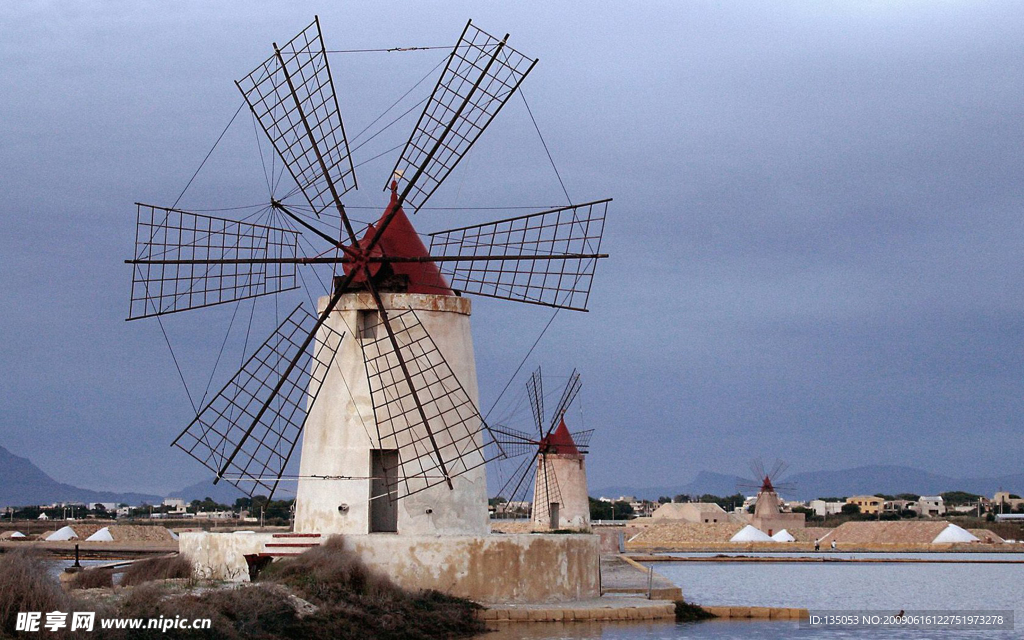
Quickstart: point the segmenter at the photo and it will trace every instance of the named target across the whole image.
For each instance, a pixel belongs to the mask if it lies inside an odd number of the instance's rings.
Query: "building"
[[[916,506],[910,508],[917,512],[920,517],[937,517],[945,514],[946,510],[942,496],[921,496],[917,502]]]
[[[165,498],[161,505],[170,509],[166,512],[170,515],[175,516],[183,514],[187,511],[187,504],[182,498]]]
[[[730,522],[729,514],[716,503],[667,503],[659,506],[651,515],[652,521],[658,522],[671,521],[680,521],[709,524]]]
[[[860,496],[853,496],[846,499],[846,504],[852,504],[859,507],[861,513],[874,515],[883,510],[885,501],[882,497],[862,495]]]
[[[567,427],[563,416],[555,430],[541,440],[542,455],[537,456],[537,463],[532,516],[532,529],[536,531],[555,530],[569,530],[590,531],[590,514],[584,455],[578,449]],[[555,492],[549,492],[552,486],[557,488]]]
[[[808,502],[808,508],[814,511],[817,516],[822,517],[826,517],[829,515],[835,515],[840,513],[845,502],[841,501],[827,501],[819,499]]]
[[[991,504],[992,509],[997,513],[1008,513],[1012,511],[1018,511],[1024,509],[1024,499],[1005,491],[1000,491],[995,493]]]

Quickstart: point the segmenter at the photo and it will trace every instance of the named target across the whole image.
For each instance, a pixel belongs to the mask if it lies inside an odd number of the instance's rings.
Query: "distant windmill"
[[[532,527],[538,530],[571,529],[589,530],[589,503],[584,459],[594,430],[585,430],[570,433],[563,417],[582,386],[579,374],[574,370],[570,376],[556,408],[549,418],[545,416],[543,387],[541,369],[537,368],[527,383],[527,390],[537,431],[535,435],[503,426],[492,426],[496,441],[504,450],[508,459],[522,458],[509,478],[497,493],[506,500],[505,505],[519,505],[533,490]]]
[[[794,491],[795,485],[780,480],[788,467],[785,462],[778,460],[767,470],[762,460],[756,459],[750,462],[750,468],[754,478],[754,484],[740,484],[742,488],[757,490],[753,516],[750,523],[770,536],[784,528],[804,527],[805,514],[784,512],[784,503],[779,492]]]
[[[405,214],[406,207],[418,212],[452,172],[537,62],[468,22],[385,186],[391,197],[379,219],[360,231],[349,218],[342,198],[358,185],[318,19],[235,84],[294,181],[306,204],[271,197],[266,225],[138,203],[136,239],[129,320],[180,312],[296,289],[298,268],[329,264],[336,270],[316,310],[297,306],[173,442],[213,472],[248,494],[275,494],[308,420],[329,395],[334,403],[343,388],[334,370],[341,365],[359,375],[342,383],[367,388],[373,424],[360,426],[358,446],[373,453],[338,471],[338,458],[315,442],[303,446],[302,479],[367,483],[371,501],[390,502],[438,485],[453,489],[453,480],[486,463],[483,436],[488,430],[477,408],[475,370],[470,361],[449,362],[468,338],[468,306],[454,304],[464,292],[562,309],[585,310],[598,260],[608,198],[430,234],[428,250]],[[300,478],[297,523],[304,509],[321,529],[347,526],[347,488],[304,495]],[[316,438],[332,438],[331,430],[354,428],[326,416]],[[316,251],[302,255],[299,240],[322,244]],[[428,325],[447,332],[443,337],[427,331]],[[459,332],[454,339],[446,334],[456,325]]]

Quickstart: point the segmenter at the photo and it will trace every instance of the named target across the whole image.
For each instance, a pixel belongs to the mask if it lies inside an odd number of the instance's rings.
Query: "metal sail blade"
[[[536,472],[536,462],[540,451],[534,447],[531,455],[516,464],[514,469],[508,478],[495,495],[506,499],[504,511],[519,510],[524,504],[532,499],[532,490]]]
[[[295,231],[138,203],[134,260],[126,261],[134,266],[129,315],[129,320],[205,307],[289,290],[297,288],[296,269],[299,236]]]
[[[250,496],[262,491],[272,496],[300,437],[308,413],[316,401],[325,378],[344,336],[322,324],[300,305],[295,309],[177,438],[173,443],[212,471]],[[309,335],[315,331],[319,334],[315,343],[303,350]],[[294,359],[297,364],[282,371]]]
[[[236,83],[250,108],[317,217],[329,215],[337,222],[339,216],[349,226],[339,199],[357,185],[355,172],[319,25],[317,19],[292,40],[279,48],[275,45],[275,53],[248,75]],[[333,230],[336,234],[340,227],[335,223]]]
[[[609,200],[600,200],[477,225],[463,227],[431,234],[430,254],[439,258],[438,265],[453,289],[473,294],[573,310],[586,310],[598,260],[607,256],[600,251]]]
[[[413,311],[407,310],[387,315],[390,332],[378,314],[376,318],[367,317],[359,330],[376,422],[379,432],[379,449],[398,450],[399,468],[395,475],[398,487],[389,487],[389,492],[398,499],[446,482],[497,457],[501,447],[488,448],[484,438],[492,437],[476,406]]]
[[[543,428],[544,416],[542,374],[539,366],[527,382],[527,392],[530,400],[532,412],[537,426],[540,439],[544,436]]]
[[[497,425],[490,428],[496,443],[500,446],[505,455],[498,457],[515,458],[536,451],[538,447],[538,440],[534,437],[524,432],[501,425]]]
[[[595,430],[591,429],[587,430],[575,431],[569,433],[580,454],[585,454],[589,453],[589,446]]]
[[[555,411],[552,415],[552,420],[547,434],[552,433],[558,425],[567,410],[578,393],[582,385],[580,378],[580,374],[574,369],[565,388]]]
[[[423,205],[457,165],[517,89],[536,62],[508,46],[505,39],[499,39],[477,28],[469,22],[449,57],[445,68],[394,168],[393,175],[397,177],[404,202],[416,211]]]

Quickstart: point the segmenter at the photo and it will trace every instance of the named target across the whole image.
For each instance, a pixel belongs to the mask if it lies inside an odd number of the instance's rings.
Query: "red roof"
[[[573,440],[566,425],[563,417],[555,430],[541,440],[541,448],[548,453],[574,455],[581,455]]]
[[[399,207],[380,240],[371,252],[372,256],[390,256],[411,258],[426,257],[430,254],[401,207]],[[454,295],[435,262],[412,262],[388,263],[395,274],[407,276],[409,280],[407,292],[414,293],[444,295]],[[396,198],[393,193],[391,203],[376,225],[370,225],[359,244],[363,247],[368,245],[376,230],[396,202]],[[369,264],[370,272],[376,276],[381,267],[381,263]],[[359,273],[352,281],[357,283],[365,281],[365,274]],[[345,263],[345,273],[349,272],[351,265]]]

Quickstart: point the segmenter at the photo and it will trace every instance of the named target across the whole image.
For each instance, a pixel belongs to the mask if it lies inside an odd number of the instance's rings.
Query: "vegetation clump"
[[[260,584],[273,583],[287,587],[317,607],[316,611],[303,619],[304,624],[324,637],[341,638],[452,638],[468,636],[484,631],[485,627],[475,614],[481,607],[473,602],[434,591],[410,592],[395,585],[386,577],[373,572],[357,558],[345,550],[342,537],[336,536],[294,558],[271,564],[259,578]]]
[[[710,619],[719,617],[696,604],[688,603],[681,599],[675,602],[675,616],[677,622],[692,622]]]
[[[171,555],[144,559],[133,562],[123,574],[120,582],[121,586],[133,586],[156,580],[181,579],[191,579],[193,574],[193,567],[187,559],[179,555]]]
[[[113,570],[102,568],[91,569],[81,570],[73,574],[69,582],[69,586],[73,589],[113,588]]]
[[[0,637],[14,637],[18,612],[34,611],[43,612],[68,610],[69,598],[49,573],[49,568],[45,560],[39,555],[25,549],[0,554]]]

